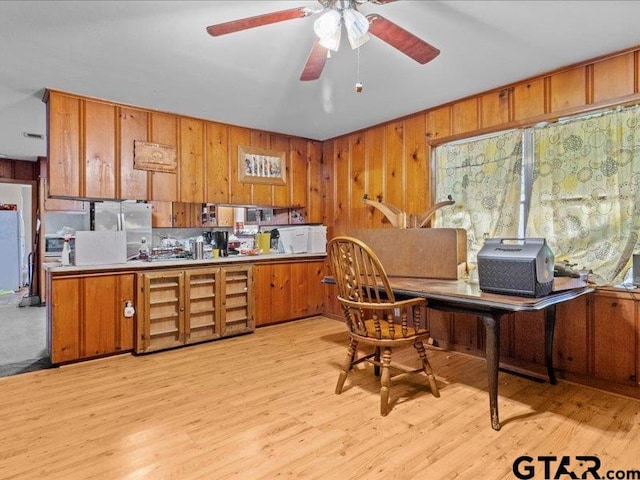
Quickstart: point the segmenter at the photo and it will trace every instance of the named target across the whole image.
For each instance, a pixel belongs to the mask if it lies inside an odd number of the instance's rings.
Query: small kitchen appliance
[[[554,255],[543,238],[513,239],[490,238],[485,240],[484,245],[478,253],[477,260],[480,290],[487,292],[520,296],[539,297],[546,296],[552,291],[554,275]]]

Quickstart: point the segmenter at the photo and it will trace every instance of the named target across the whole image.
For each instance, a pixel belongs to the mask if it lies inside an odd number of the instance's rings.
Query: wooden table
[[[503,316],[512,312],[544,310],[545,326],[545,362],[550,384],[557,384],[553,364],[553,345],[555,321],[555,305],[595,291],[590,286],[556,292],[541,298],[522,297],[487,293],[481,292],[477,284],[473,284],[463,280],[445,280],[399,277],[388,277],[395,294],[413,297],[421,297],[427,299],[429,308],[444,311],[475,314],[480,317],[485,328],[485,340],[491,423],[493,429],[500,430],[498,410],[498,376],[500,352],[500,321]]]

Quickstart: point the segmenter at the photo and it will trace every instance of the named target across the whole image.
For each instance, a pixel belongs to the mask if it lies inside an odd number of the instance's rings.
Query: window
[[[436,199],[451,193],[456,203],[454,211],[441,211],[435,222],[439,226],[468,228],[469,236],[469,262],[473,262],[482,242],[478,227],[492,237],[508,238],[512,236],[545,237],[558,261],[566,260],[592,270],[599,284],[619,283],[631,262],[631,255],[637,247],[640,228],[640,107],[630,107],[517,131],[503,133],[487,138],[483,137],[441,146],[435,149]],[[507,176],[499,172],[494,182],[487,181],[485,177],[492,172],[488,166],[491,161],[506,164],[505,152],[492,158],[490,140],[501,144],[518,143],[522,146],[512,152],[519,157],[509,161],[520,172]],[[483,179],[481,183],[468,182],[469,178]],[[477,201],[493,197],[496,202]],[[515,222],[504,222],[505,218],[513,218]],[[484,160],[478,161],[478,151]],[[457,191],[451,191],[452,186],[458,186]]]

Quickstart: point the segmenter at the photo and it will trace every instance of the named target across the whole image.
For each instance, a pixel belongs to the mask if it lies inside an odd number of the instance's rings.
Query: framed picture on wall
[[[286,152],[280,152],[261,148],[238,145],[238,182],[251,183],[282,185],[286,184]]]

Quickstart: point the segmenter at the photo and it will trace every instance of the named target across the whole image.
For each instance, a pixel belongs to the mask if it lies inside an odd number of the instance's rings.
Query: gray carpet
[[[40,370],[52,367],[48,357],[46,358],[33,359],[4,365],[0,365],[0,377],[12,376],[13,375]]]
[[[0,377],[49,367],[49,355],[47,347],[46,318],[46,308],[39,306],[33,306],[19,307],[20,302],[28,292],[24,289],[18,292],[0,295]]]

